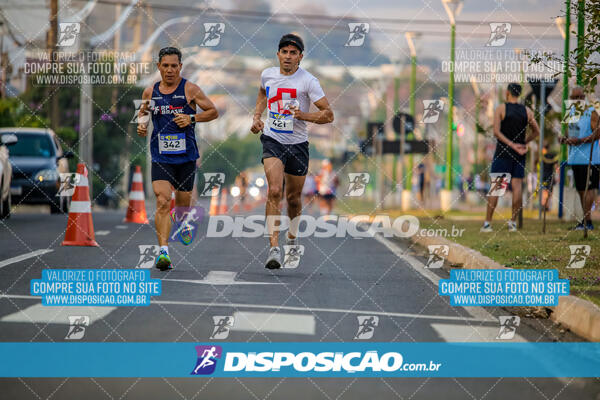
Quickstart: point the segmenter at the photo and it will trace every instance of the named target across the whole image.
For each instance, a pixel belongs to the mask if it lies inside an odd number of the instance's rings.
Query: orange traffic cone
[[[136,166],[135,172],[133,175],[131,190],[129,194],[129,204],[124,222],[144,224],[149,223],[146,212],[145,205],[145,197],[143,187],[141,166]]]
[[[219,202],[218,195],[219,189],[217,188],[213,188],[211,192],[211,198],[209,211],[209,215],[212,216],[218,215],[219,207]]]
[[[170,210],[172,210],[174,209],[176,205],[175,198],[175,193],[172,189],[171,196]]]
[[[87,168],[81,162],[77,167],[77,173],[81,176],[76,186],[70,203],[67,227],[64,240],[62,243],[63,246],[99,246],[95,239],[91,209],[91,205],[89,193]]]
[[[224,188],[221,192],[221,198],[219,206],[219,214],[223,215],[228,213],[227,196],[227,190],[225,189]]]

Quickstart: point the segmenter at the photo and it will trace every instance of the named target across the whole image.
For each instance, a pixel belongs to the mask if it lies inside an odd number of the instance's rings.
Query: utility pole
[[[54,64],[54,54],[56,49],[58,30],[58,0],[50,0],[49,27],[47,34],[47,41],[46,46],[52,64]],[[46,96],[51,98],[50,101],[50,124],[52,129],[55,130],[60,126],[59,121],[59,86],[53,84],[48,87],[46,91]]]

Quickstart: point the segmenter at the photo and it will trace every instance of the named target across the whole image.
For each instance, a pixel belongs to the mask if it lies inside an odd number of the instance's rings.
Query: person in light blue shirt
[[[575,230],[583,230],[587,224],[587,230],[592,230],[591,209],[600,183],[600,154],[599,145],[600,131],[598,127],[599,117],[593,106],[585,103],[585,93],[581,87],[574,87],[571,92],[570,100],[578,101],[580,107],[573,104],[568,112],[568,137],[559,137],[559,142],[569,146],[567,163],[572,167],[575,183],[575,187],[579,194],[584,214],[583,220],[576,225]],[[587,193],[584,200],[584,193],[587,185]],[[590,168],[588,181],[588,164]],[[590,165],[590,150],[592,156]]]

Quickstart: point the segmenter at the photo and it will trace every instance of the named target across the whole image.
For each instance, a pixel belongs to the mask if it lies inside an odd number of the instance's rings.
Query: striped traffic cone
[[[218,215],[219,207],[219,198],[218,196],[219,188],[213,188],[211,192],[211,198],[210,202],[209,215],[212,216]]]
[[[133,175],[131,190],[129,194],[129,204],[124,222],[144,224],[149,223],[146,212],[145,205],[145,197],[143,187],[141,166],[136,166],[135,172]]]
[[[223,215],[228,213],[227,194],[227,190],[225,189],[224,188],[221,192],[221,198],[219,206],[219,211],[218,211],[220,215]]]
[[[64,240],[62,243],[63,246],[99,246],[95,240],[89,192],[87,168],[81,162],[77,167],[77,172],[80,176],[79,182],[77,183],[70,203],[67,227]]]
[[[171,200],[170,207],[170,211],[174,209],[176,205],[175,197],[175,193],[173,189],[172,188],[171,195]]]

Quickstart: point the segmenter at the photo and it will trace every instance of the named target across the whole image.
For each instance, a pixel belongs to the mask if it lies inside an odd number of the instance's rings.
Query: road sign
[[[404,153],[409,154],[424,154],[428,153],[429,143],[427,140],[422,141],[418,140],[406,140],[404,144],[405,146]],[[401,154],[401,140],[383,140],[382,145],[382,154]],[[369,155],[374,155],[374,149],[372,145],[365,140],[360,143],[361,153]]]
[[[393,127],[394,131],[398,134],[402,134],[402,118],[404,118],[405,130],[405,134],[413,133],[415,123],[414,118],[411,114],[399,112],[394,116],[393,123]]]

